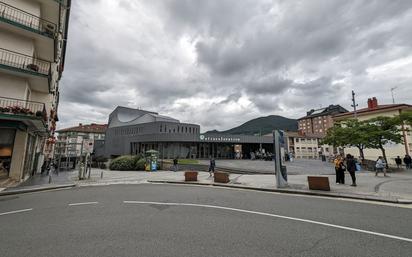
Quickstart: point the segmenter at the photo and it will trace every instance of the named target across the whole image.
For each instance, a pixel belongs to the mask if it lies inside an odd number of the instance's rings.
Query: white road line
[[[98,202],[81,202],[79,203],[71,203],[67,205],[72,206],[86,205],[89,205],[98,204]]]
[[[219,209],[239,212],[259,215],[272,217],[290,220],[308,223],[330,227],[351,231],[373,235],[404,241],[412,243],[412,239],[398,236],[370,231],[333,224],[311,220],[292,217],[274,214],[262,212],[254,211],[247,210],[220,206],[199,204],[185,203],[180,203],[158,202],[136,201],[123,201],[123,203],[128,204],[149,204],[158,205],[181,206],[202,207],[206,208]]]
[[[0,213],[0,216],[5,215],[17,213],[23,212],[27,212],[33,210],[32,208],[28,209],[25,209],[13,211],[8,212]]]

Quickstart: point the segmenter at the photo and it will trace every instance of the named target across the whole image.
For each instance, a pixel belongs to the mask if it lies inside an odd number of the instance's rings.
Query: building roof
[[[404,109],[408,109],[412,108],[412,105],[406,104],[386,104],[384,105],[378,105],[372,108],[368,107],[357,110],[357,115],[361,116],[367,114],[384,112],[394,110]],[[350,112],[334,115],[333,119],[343,119],[348,118],[354,115],[354,111]]]
[[[94,124],[96,123],[88,124],[81,124],[81,122],[78,126],[61,129],[55,132],[61,133],[66,132],[75,132],[94,133],[105,133],[105,132],[107,128],[107,124]]]
[[[329,105],[328,107],[317,109],[313,109],[307,112],[307,115],[303,117],[298,119],[299,120],[316,117],[321,116],[330,115],[332,116],[336,114],[349,112],[347,110],[339,105]]]
[[[180,121],[176,119],[153,112],[139,109],[135,109],[126,107],[119,106],[109,115],[109,122],[108,127],[112,128],[113,127],[117,127],[147,123],[154,122],[158,122],[162,121],[165,122],[180,123]]]

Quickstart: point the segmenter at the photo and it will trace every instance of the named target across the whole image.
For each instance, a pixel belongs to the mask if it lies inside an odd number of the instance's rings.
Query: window
[[[193,132],[191,131],[191,127],[189,127],[189,133]]]
[[[299,142],[299,138],[294,139],[297,141],[295,142]]]
[[[162,132],[162,125],[160,125],[160,132]]]
[[[185,127],[185,133],[187,133],[187,127]]]
[[[173,133],[175,133],[175,127],[173,130]]]

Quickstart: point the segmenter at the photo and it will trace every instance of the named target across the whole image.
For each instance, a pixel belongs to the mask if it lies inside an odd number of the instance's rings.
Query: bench
[[[214,182],[223,183],[228,183],[230,181],[229,178],[229,173],[223,172],[215,172],[214,175]]]
[[[309,189],[312,190],[317,190],[330,191],[329,177],[319,176],[308,176],[308,181]]]
[[[185,181],[197,181],[198,172],[196,171],[185,171]]]

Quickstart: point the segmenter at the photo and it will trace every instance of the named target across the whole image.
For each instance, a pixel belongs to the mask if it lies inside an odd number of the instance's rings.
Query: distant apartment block
[[[347,110],[339,105],[329,105],[328,107],[317,109],[313,109],[307,112],[307,115],[299,119],[298,120],[298,129],[302,132],[307,135],[311,135],[323,137],[325,136],[328,129],[333,126],[333,116],[342,113],[348,112]]]
[[[289,153],[293,153],[295,158],[300,159],[316,159],[320,158],[320,155],[331,156],[333,153],[333,147],[326,145],[321,145],[321,141],[322,137],[313,135],[306,135],[301,132],[284,132],[285,144],[285,150]]]
[[[378,104],[378,100],[374,97],[368,99],[367,103],[367,107],[357,110],[356,118],[361,121],[371,119],[380,116],[392,117],[397,116],[401,113],[405,111],[412,111],[412,105],[406,104],[386,104],[382,105]],[[398,156],[403,156],[406,154],[412,155],[412,139],[411,132],[409,126],[404,125],[401,127],[401,131],[403,140],[403,144],[391,144],[385,145],[386,154],[389,162],[393,164],[395,163],[394,159]],[[378,149],[365,149],[364,151],[365,159],[376,160],[383,153]],[[354,112],[349,112],[345,113],[339,114],[333,117],[335,122],[355,117]],[[349,153],[355,156],[359,156],[359,152],[357,148],[345,148],[345,153]]]
[[[55,141],[54,132],[58,118],[59,90],[59,83],[64,67],[71,0],[0,0],[0,158],[1,176],[18,180],[22,180],[39,171],[44,159],[51,158]]]
[[[57,131],[58,135],[55,149],[55,153],[56,157],[71,158],[75,158],[76,161],[81,155],[93,150],[94,146],[96,140],[105,140],[105,133],[107,128],[107,124],[84,124],[80,123],[78,126],[62,129]]]

